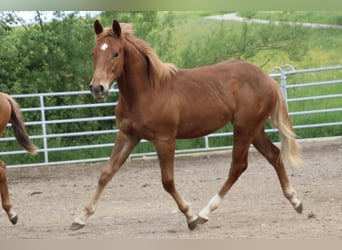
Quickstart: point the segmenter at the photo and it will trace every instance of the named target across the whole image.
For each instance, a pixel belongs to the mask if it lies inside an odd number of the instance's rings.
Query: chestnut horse
[[[94,24],[96,36],[96,44],[92,52],[94,59],[94,74],[90,84],[90,91],[95,98],[102,99],[106,96],[111,85],[116,81],[119,89],[119,100],[115,111],[117,124],[119,131],[109,160],[102,170],[96,190],[80,215],[74,219],[71,229],[76,230],[83,227],[87,218],[94,213],[101,194],[107,184],[123,164],[135,146],[143,139],[151,141],[155,147],[160,165],[163,188],[174,198],[180,211],[185,215],[189,229],[193,230],[199,224],[206,222],[211,212],[215,210],[235,182],[246,169],[248,152],[251,144],[265,157],[274,168],[278,176],[283,193],[298,213],[302,213],[302,202],[297,198],[295,190],[291,185],[284,167],[284,159],[295,165],[300,165],[299,146],[295,140],[295,135],[279,85],[271,78],[257,67],[249,63],[237,60],[221,62],[217,64],[190,69],[180,69],[171,64],[163,63],[149,45],[144,41],[135,37],[130,24],[121,25],[114,19],[111,28],[103,28],[97,19]],[[230,121],[233,125],[233,142],[232,161],[228,177],[221,188],[198,214],[193,213],[190,206],[176,190],[174,178],[174,162],[175,140],[179,138],[185,139],[204,136],[222,127]],[[264,132],[264,125],[270,116],[273,125],[279,129],[282,144],[280,150],[271,141]]]
[[[19,144],[32,155],[36,154],[37,150],[36,146],[32,143],[27,134],[26,130],[18,103],[14,99],[8,95],[0,91],[0,137],[5,130],[7,126],[8,122],[11,122],[16,139]],[[17,222],[18,218],[17,214],[13,211],[12,206],[10,200],[7,181],[6,166],[4,162],[0,159],[0,189],[2,204],[3,209],[5,210],[9,218],[14,226]]]

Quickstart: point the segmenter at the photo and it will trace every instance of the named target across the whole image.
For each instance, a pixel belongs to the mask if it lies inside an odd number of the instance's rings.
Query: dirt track
[[[177,211],[176,205],[170,196],[163,190],[160,180],[160,173],[157,161],[153,159],[144,160],[139,159],[126,163],[107,187],[101,199],[97,210],[83,229],[74,232],[69,230],[72,220],[82,209],[85,203],[94,191],[103,163],[70,165],[29,168],[16,168],[8,169],[9,182],[14,210],[19,214],[19,220],[16,226],[11,225],[4,212],[0,212],[0,239],[9,238],[77,239],[124,238],[198,238],[202,239],[215,238],[319,239],[333,238],[342,239],[342,138],[321,142],[302,142],[305,166],[301,171],[288,167],[288,173],[299,197],[304,201],[304,211],[302,215],[296,213],[288,201],[283,197],[274,170],[258,153],[251,151],[249,158],[249,168],[227,195],[217,211],[213,213],[206,224],[192,232],[188,230],[184,216]],[[175,177],[178,190],[192,205],[195,212],[199,211],[217,191],[227,176],[231,153],[222,153],[177,157],[175,167]]]

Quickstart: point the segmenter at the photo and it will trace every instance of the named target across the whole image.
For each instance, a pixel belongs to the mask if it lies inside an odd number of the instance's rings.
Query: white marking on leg
[[[203,208],[199,214],[199,216],[207,220],[208,220],[209,214],[218,208],[219,205],[222,201],[222,199],[217,193],[209,202],[206,207]]]
[[[99,48],[103,51],[104,51],[108,48],[108,44],[106,43],[105,43]]]
[[[286,194],[285,192],[285,197],[290,201],[294,208],[296,208],[300,206],[301,202],[296,196],[296,191],[290,186],[285,189]]]
[[[188,208],[186,212],[184,213],[186,217],[188,223],[189,223],[196,220],[197,219],[197,215],[194,215],[192,211],[190,203],[186,202],[185,202],[188,206]]]
[[[84,210],[79,216],[75,218],[73,222],[80,225],[85,225],[85,223],[86,219],[90,217],[95,212],[95,208],[94,207],[90,208],[88,204],[84,209]]]
[[[96,206],[100,197],[103,187],[97,186],[97,188],[94,194],[91,198],[90,200],[84,208],[83,212],[77,217],[74,219],[74,223],[82,225],[84,225],[86,220],[87,219],[95,212],[96,208]]]
[[[11,208],[8,213],[8,216],[10,220],[11,220],[17,216],[17,215],[13,210],[12,208]]]

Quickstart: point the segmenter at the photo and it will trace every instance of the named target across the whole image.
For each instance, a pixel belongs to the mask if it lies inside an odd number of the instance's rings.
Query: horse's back
[[[191,69],[180,70],[177,77],[174,77],[172,82],[174,94],[180,97],[184,103],[192,102],[194,106],[203,106],[204,103],[210,107],[218,105],[220,107],[225,108],[230,110],[235,109],[239,106],[246,106],[253,105],[257,103],[265,103],[265,105],[270,105],[275,101],[277,88],[277,83],[258,67],[250,63],[238,60],[229,60],[220,63]]]
[[[172,83],[177,85],[177,87],[181,86],[180,88],[194,87],[203,88],[215,88],[220,91],[221,88],[227,88],[231,91],[243,91],[246,87],[254,89],[259,89],[265,91],[274,85],[274,80],[271,78],[257,66],[248,62],[237,60],[228,60],[216,64],[208,65],[190,69],[180,69],[176,77],[173,78]]]

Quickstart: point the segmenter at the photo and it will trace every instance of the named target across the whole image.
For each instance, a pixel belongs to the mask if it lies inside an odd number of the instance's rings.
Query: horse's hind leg
[[[14,211],[13,212],[12,206],[10,201],[8,188],[6,170],[6,166],[4,162],[0,160],[0,189],[2,204],[3,209],[5,210],[9,218],[13,225],[14,225],[17,223],[18,217]]]
[[[294,208],[298,213],[302,213],[303,207],[302,202],[297,198],[295,189],[291,185],[282,160],[281,158],[280,151],[271,141],[262,129],[253,142],[253,144],[258,151],[263,155],[274,168],[276,172],[279,179],[282,190],[284,195],[290,202]]]

